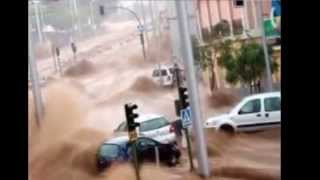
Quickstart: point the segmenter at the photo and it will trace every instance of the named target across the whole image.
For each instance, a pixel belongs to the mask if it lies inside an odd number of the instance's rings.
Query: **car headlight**
[[[208,126],[216,126],[217,125],[217,121],[207,121],[205,125]]]

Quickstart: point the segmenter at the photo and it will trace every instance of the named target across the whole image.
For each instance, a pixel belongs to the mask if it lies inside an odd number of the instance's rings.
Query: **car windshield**
[[[171,74],[174,74],[174,68],[170,68],[169,70]]]
[[[159,70],[158,69],[153,71],[153,75],[151,76],[155,77],[162,76],[166,76],[167,75],[167,71],[165,69]],[[160,74],[161,72],[161,76]]]
[[[100,153],[99,154],[104,157],[107,157],[105,156],[109,157],[114,158],[118,156],[119,152],[120,149],[118,145],[110,144],[103,144],[100,150]]]
[[[126,122],[122,122],[115,130],[117,132],[127,131],[127,123]]]
[[[161,128],[162,127],[167,126],[169,123],[165,118],[161,117],[162,118],[157,118],[146,121],[140,124],[140,130],[141,132],[146,131],[148,131]]]

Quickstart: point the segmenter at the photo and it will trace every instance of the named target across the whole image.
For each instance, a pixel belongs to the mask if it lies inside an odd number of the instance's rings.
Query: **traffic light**
[[[134,110],[138,108],[139,107],[135,104],[131,104],[131,103],[129,104],[125,104],[125,110],[127,122],[129,134],[131,133],[129,132],[135,131],[136,127],[140,126],[139,125],[139,123],[136,123],[135,120],[139,116],[138,114],[133,112]]]
[[[179,96],[181,103],[182,108],[184,109],[188,107],[189,105],[188,99],[187,88],[183,87],[179,87]]]
[[[99,6],[100,14],[102,16],[104,16],[105,12],[104,10],[104,6],[102,5]]]

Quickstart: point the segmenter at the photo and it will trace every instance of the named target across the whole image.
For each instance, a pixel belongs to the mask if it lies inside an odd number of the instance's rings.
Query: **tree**
[[[223,67],[227,70],[226,79],[230,84],[235,84],[239,82],[244,84],[250,87],[251,84],[257,84],[260,80],[262,76],[265,71],[265,65],[264,54],[262,46],[254,42],[246,43],[242,43],[239,49],[232,48],[231,42],[226,41],[218,45],[224,49],[220,51],[220,55],[218,58],[218,65]],[[275,61],[271,61],[272,73],[277,72],[279,65]],[[273,53],[270,47],[269,49],[269,53]]]
[[[193,36],[192,37],[192,46],[194,54],[195,64],[199,66],[203,70],[209,70],[210,75],[209,79],[210,85],[210,90],[212,91],[217,88],[216,77],[214,70],[214,62],[212,58],[212,46],[210,45],[202,45],[201,47],[197,39]]]
[[[212,27],[211,28],[212,37],[215,39],[220,37],[218,36],[229,36],[231,32],[229,22],[226,20],[221,20],[221,21]]]

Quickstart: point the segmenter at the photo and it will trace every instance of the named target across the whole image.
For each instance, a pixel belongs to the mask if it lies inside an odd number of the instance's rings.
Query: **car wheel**
[[[168,161],[169,166],[174,166],[178,164],[178,159],[174,154],[169,161],[169,163]]]
[[[235,130],[232,126],[228,125],[222,125],[219,129],[219,130],[228,135],[234,135],[235,134]]]

